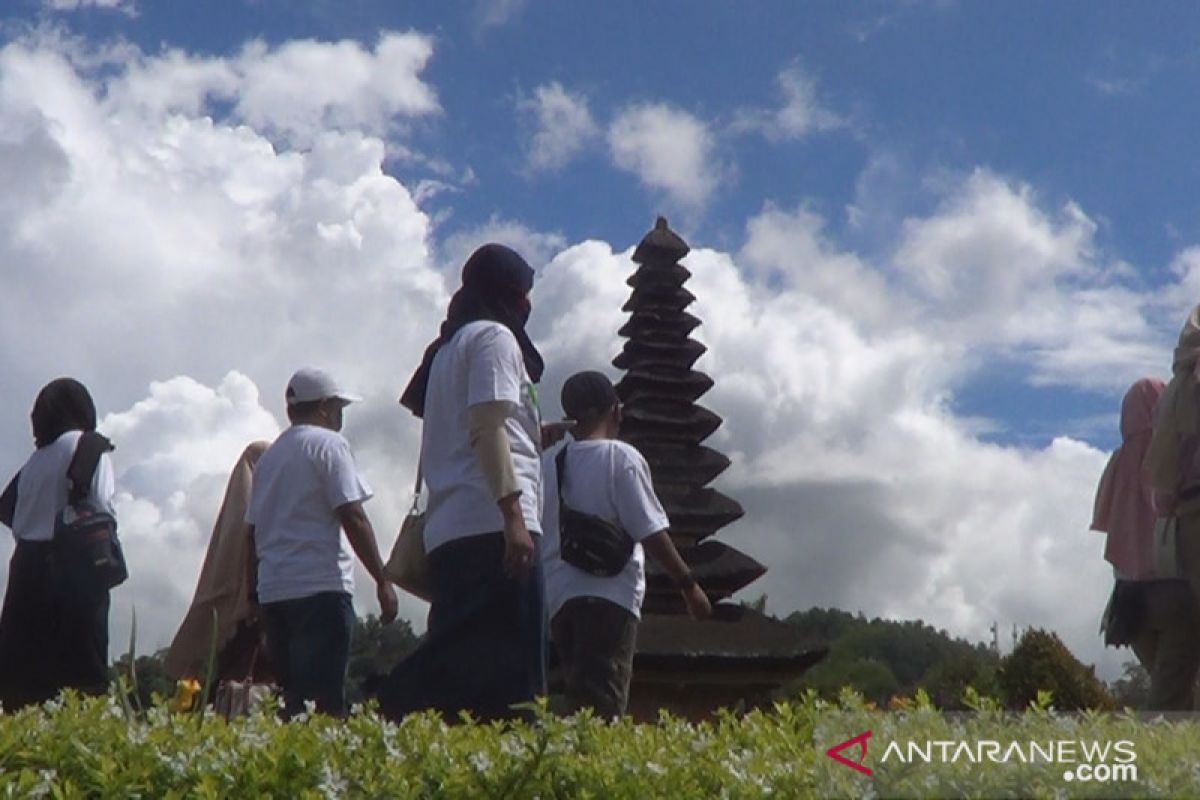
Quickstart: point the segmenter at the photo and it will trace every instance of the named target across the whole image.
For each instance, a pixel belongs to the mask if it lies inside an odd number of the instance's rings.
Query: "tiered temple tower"
[[[691,248],[659,217],[653,230],[644,237],[631,258],[639,266],[627,282],[634,291],[623,309],[632,316],[618,333],[629,340],[612,364],[626,373],[616,387],[624,405],[621,438],[636,446],[649,462],[656,491],[670,519],[672,538],[714,606],[713,619],[702,623],[687,618],[678,592],[653,562],[647,562],[647,592],[635,663],[631,710],[635,717],[653,718],[661,707],[696,718],[722,706],[754,703],[819,660],[826,653],[793,628],[738,604],[719,603],[766,573],[766,567],[739,550],[711,537],[745,513],[739,503],[707,485],[730,466],[729,458],[702,443],[723,423],[721,417],[696,403],[714,384],[712,379],[693,367],[707,349],[690,335],[702,322],[685,309],[697,298],[683,286],[692,274],[679,262]]]

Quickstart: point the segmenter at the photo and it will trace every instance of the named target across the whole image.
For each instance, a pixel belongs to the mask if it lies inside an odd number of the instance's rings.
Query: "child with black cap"
[[[571,441],[564,446],[562,501],[571,510],[594,516],[620,527],[635,543],[629,558],[620,571],[610,577],[589,573],[563,560],[559,520],[560,497],[555,453],[544,456],[543,557],[551,630],[562,668],[568,714],[586,706],[610,720],[623,714],[627,704],[638,621],[645,592],[644,551],[648,551],[678,585],[690,615],[700,620],[711,614],[711,604],[675,548],[668,533],[669,520],[654,491],[648,464],[637,448],[616,439],[622,418],[619,400],[611,381],[601,373],[589,370],[571,376],[562,387],[561,402],[565,414],[576,422]]]

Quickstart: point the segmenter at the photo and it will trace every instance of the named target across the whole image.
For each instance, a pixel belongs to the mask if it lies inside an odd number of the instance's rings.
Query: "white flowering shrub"
[[[814,694],[745,715],[724,714],[709,723],[694,724],[663,714],[655,724],[607,723],[586,714],[560,719],[539,706],[534,723],[445,724],[432,715],[414,715],[397,724],[382,719],[369,707],[358,707],[346,721],[312,714],[286,725],[278,720],[274,703],[230,723],[210,713],[178,711],[162,701],[142,711],[121,703],[117,693],[107,698],[83,698],[70,693],[42,706],[0,716],[0,797],[211,798],[218,800],[247,797],[328,798],[782,798],[839,797],[1194,797],[1200,784],[1200,721],[1193,717],[1163,719],[1093,712],[1071,716],[1057,713],[1046,692],[1024,713],[1010,714],[968,689],[966,700],[972,714],[942,715],[922,695],[882,712],[847,690],[836,703],[820,700]],[[1065,765],[984,764],[968,756],[937,766],[884,756],[887,744],[933,740],[980,753],[980,742],[1046,743],[1053,741],[1125,741],[1126,752],[1136,751],[1136,776],[1108,782],[1064,780]],[[846,756],[872,772],[871,776],[828,757],[825,750],[869,728],[873,733],[866,754],[848,748]]]

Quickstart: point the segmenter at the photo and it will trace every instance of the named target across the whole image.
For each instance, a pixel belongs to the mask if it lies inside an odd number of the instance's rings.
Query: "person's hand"
[[[398,611],[398,599],[395,591],[389,580],[382,580],[377,582],[377,598],[380,605],[381,613],[380,619],[382,623],[387,624],[391,622],[397,617]]]
[[[532,569],[535,550],[532,538],[527,529],[518,499],[519,495],[514,494],[500,502],[504,523],[503,531],[505,546],[503,561],[504,571],[509,577],[520,580],[526,579]]]
[[[542,425],[541,430],[542,450],[551,448],[560,441],[575,427],[576,423],[574,420],[564,420],[559,422],[546,423]]]
[[[706,595],[699,585],[695,584],[691,588],[681,591],[689,614],[693,619],[702,620],[708,618],[712,612],[711,604]]]

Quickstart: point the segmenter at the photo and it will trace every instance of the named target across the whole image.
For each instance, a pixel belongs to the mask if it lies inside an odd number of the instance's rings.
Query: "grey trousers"
[[[1158,580],[1144,584],[1144,617],[1131,646],[1139,661],[1150,675],[1150,691],[1146,711],[1187,711],[1193,708],[1195,683],[1200,661],[1200,617],[1196,598],[1188,581]]]
[[[1195,708],[1194,689],[1197,673],[1200,669],[1200,513],[1191,512],[1178,516],[1177,543],[1177,564],[1183,581],[1154,581],[1155,589],[1147,595],[1146,628],[1133,644],[1134,652],[1151,677],[1150,710],[1191,710]]]
[[[551,628],[564,679],[567,713],[573,713],[584,707],[591,707],[598,716],[614,720],[624,714],[627,707],[638,621],[628,610],[608,600],[592,597],[578,597],[567,601],[553,618]]]

